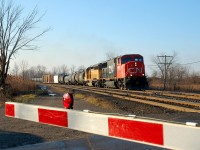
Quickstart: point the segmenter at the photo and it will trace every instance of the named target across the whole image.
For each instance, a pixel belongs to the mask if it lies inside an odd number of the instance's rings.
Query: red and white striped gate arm
[[[161,147],[173,149],[188,149],[200,150],[200,145],[199,141],[200,139],[200,127],[192,126],[163,122],[144,119],[140,119],[132,117],[125,117],[110,115],[99,114],[73,110],[58,108],[41,106],[26,104],[10,102],[6,102],[5,107],[5,115],[9,117],[19,118],[22,119],[41,123],[63,127],[95,134],[127,140]]]

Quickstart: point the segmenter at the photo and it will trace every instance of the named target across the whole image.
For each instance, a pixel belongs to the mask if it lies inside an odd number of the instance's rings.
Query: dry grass
[[[36,83],[32,81],[25,79],[21,78],[23,77],[10,76],[10,75],[7,77],[6,84],[9,85],[9,88],[8,91],[9,89],[11,93],[18,92],[23,92],[32,91],[36,89]]]
[[[2,102],[0,102],[0,108],[5,104]]]
[[[61,87],[57,87],[51,86],[51,88],[60,93],[65,93],[66,91],[67,90]]]
[[[185,85],[187,84],[181,84],[183,85],[179,85],[179,89],[183,90],[184,91],[190,91],[199,92],[200,90],[200,84],[189,84]]]
[[[51,86],[52,89],[60,93],[64,93],[62,94],[67,93],[74,93],[74,90],[70,89],[64,89],[63,87],[59,87]]]
[[[187,83],[189,84],[183,84],[169,85],[166,86],[167,90],[174,91],[179,91],[194,92],[200,92],[200,84],[191,84]],[[157,89],[163,89],[163,83],[151,83],[151,84],[150,88]]]
[[[200,82],[199,77],[197,81],[196,79],[196,82],[195,82],[189,78],[186,78],[184,79],[183,80],[178,82],[179,81],[173,81],[169,82],[171,83],[167,82],[166,87],[167,90],[172,91],[177,91],[194,92],[200,92]],[[162,80],[158,78],[151,78],[149,81],[150,90],[151,89],[158,89],[163,90],[164,85],[163,84],[163,80]]]
[[[112,104],[106,101],[99,98],[97,98],[93,96],[89,95],[91,96],[89,96],[82,94],[75,94],[74,96],[75,98],[84,100],[91,104],[96,106],[101,107],[108,109],[112,109],[113,108]]]
[[[76,94],[75,93],[74,98],[79,99],[85,99],[86,96],[82,94]]]
[[[35,98],[36,95],[32,94],[29,94],[35,92],[37,88],[36,83],[32,81],[25,79],[24,79],[21,77],[8,75],[7,79],[6,80],[5,94],[1,93],[0,98],[0,102],[12,101],[23,102],[27,102]],[[2,104],[1,105],[2,107]]]
[[[25,94],[27,95],[23,95],[15,97],[13,100],[15,102],[27,103],[28,102],[35,99],[36,97],[36,95],[34,94]]]

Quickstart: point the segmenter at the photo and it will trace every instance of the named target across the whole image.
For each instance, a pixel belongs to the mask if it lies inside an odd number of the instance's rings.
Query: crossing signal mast
[[[163,73],[164,77],[164,89],[162,90],[166,90],[166,86],[167,76],[167,71],[169,67],[172,63],[171,63],[173,59],[173,56],[170,56],[165,55],[161,56],[156,56],[159,58],[163,58],[162,61],[164,60],[164,62],[157,63],[163,65],[164,65],[164,75]],[[167,58],[172,58],[170,60]]]

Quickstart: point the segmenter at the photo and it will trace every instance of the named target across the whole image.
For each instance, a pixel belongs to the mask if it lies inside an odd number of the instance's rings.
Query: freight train
[[[43,78],[43,82],[48,82],[48,81],[62,84],[75,85],[86,85],[91,86],[109,88],[107,87],[113,88],[128,89],[132,89],[141,90],[148,89],[148,84],[147,79],[145,75],[145,68],[143,56],[138,54],[126,54],[128,55],[124,55],[116,57],[107,61],[102,62],[91,66],[83,70],[67,75],[66,74],[62,75],[55,76],[45,75],[41,78]],[[53,78],[56,79],[56,81],[53,81]]]

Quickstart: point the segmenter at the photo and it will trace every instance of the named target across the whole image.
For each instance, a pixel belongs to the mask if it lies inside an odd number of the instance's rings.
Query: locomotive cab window
[[[131,61],[133,61],[135,60],[131,57],[124,57],[124,59],[123,57],[121,61],[123,61],[120,63],[124,64]]]
[[[143,62],[143,58],[139,57],[136,57],[135,56],[134,61],[139,62]]]

